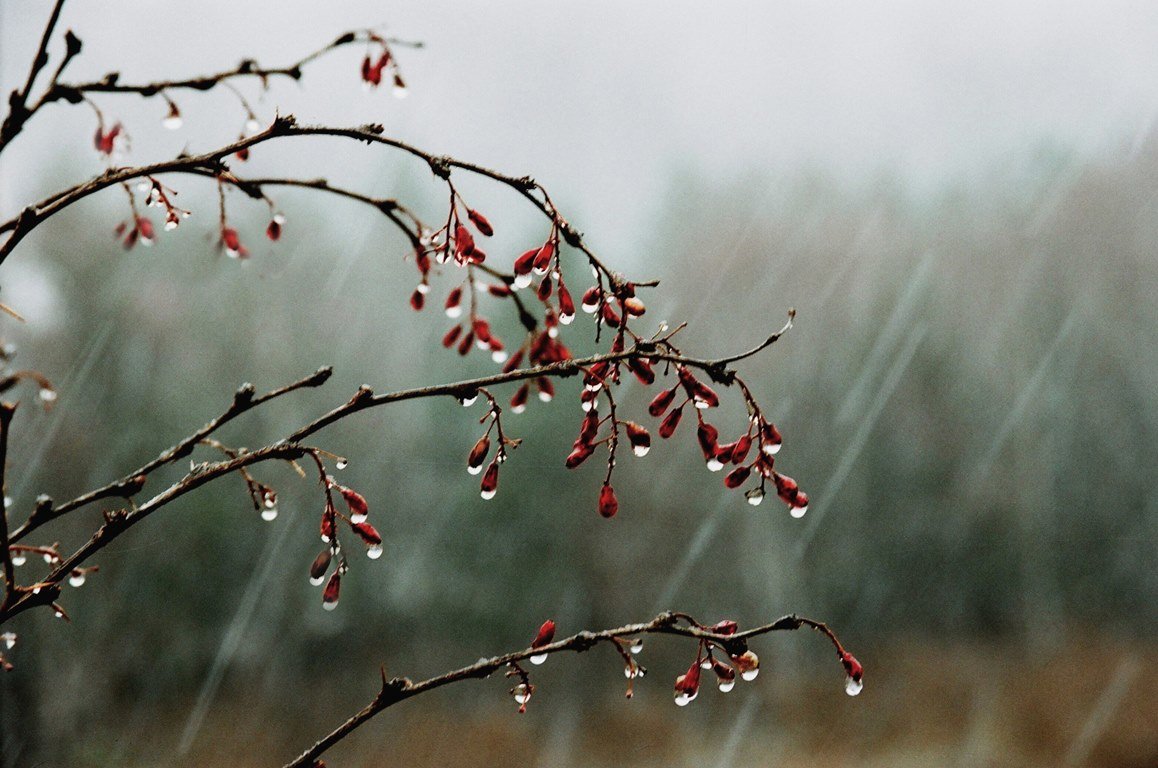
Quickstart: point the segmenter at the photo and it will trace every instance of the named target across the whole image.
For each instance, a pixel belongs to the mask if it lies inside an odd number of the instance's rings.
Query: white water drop
[[[807,505],[798,507],[794,506],[790,507],[790,513],[792,517],[798,519],[803,517],[807,513],[808,507]]]
[[[402,99],[406,98],[408,94],[408,90],[406,86],[397,84],[393,88],[393,95],[398,99]]]
[[[73,587],[81,587],[85,582],[86,578],[84,573],[79,572],[75,572],[69,576],[69,584]]]
[[[313,575],[309,579],[310,584],[314,586],[320,586],[325,579],[324,575],[315,577]]]
[[[448,318],[455,319],[459,318],[463,313],[463,309],[461,305],[454,305],[445,309],[445,313]]]
[[[54,390],[47,387],[39,389],[38,396],[39,400],[44,403],[52,403],[56,401],[58,397],[58,393]]]
[[[383,553],[383,546],[375,544],[367,548],[367,555],[369,559],[379,559]]]
[[[710,670],[712,667],[712,662],[710,659],[706,658],[700,662],[700,668],[704,670]]]
[[[719,680],[718,685],[719,690],[723,693],[727,693],[731,691],[735,686],[735,682],[734,678],[730,680]]]
[[[520,685],[515,690],[513,697],[516,703],[523,705],[529,701],[530,695],[524,686]]]
[[[749,491],[745,494],[748,504],[752,506],[759,506],[763,501],[765,494],[761,489],[757,488]]]
[[[342,470],[348,467],[349,463],[348,459],[344,458],[338,458],[335,462],[335,468],[338,470]]]
[[[544,653],[530,656],[529,659],[530,662],[535,665],[539,665],[544,664],[548,657],[548,654]]]
[[[9,650],[13,648],[16,643],[17,635],[13,632],[6,632],[0,635],[0,640],[2,640],[5,646],[5,649]]]
[[[593,314],[596,310],[599,304],[589,304],[585,302],[581,304],[582,311],[588,314]]]
[[[468,473],[472,475],[477,475],[481,473],[483,468],[481,464],[477,466],[472,466],[468,465],[467,468]]]
[[[631,644],[629,649],[632,654],[638,654],[642,652],[644,645],[644,641],[638,638],[633,640]]]
[[[505,350],[494,350],[491,355],[492,361],[497,364],[501,364],[506,362],[509,356]]]
[[[526,411],[526,404],[520,404],[518,405],[511,405],[511,412],[515,414],[520,414]]]
[[[338,601],[336,600],[331,602],[323,602],[323,609],[328,611],[332,611],[337,608]]]
[[[697,398],[694,401],[695,408],[700,409],[707,409],[711,406],[707,401]]]
[[[11,508],[14,502],[11,496],[4,496],[3,501],[3,505],[5,509]]]
[[[163,127],[169,130],[179,130],[184,122],[179,114],[171,114],[162,119],[162,123]]]
[[[179,224],[179,220],[172,218],[168,218],[163,226],[164,231],[172,231],[176,229]]]
[[[515,290],[526,288],[530,285],[534,277],[529,273],[515,275],[513,282],[513,286]]]
[[[714,457],[706,461],[706,465],[709,471],[714,472],[720,471],[724,466],[724,464]]]
[[[644,457],[649,453],[650,449],[650,445],[637,445],[633,447],[633,452],[635,456],[640,457]]]
[[[250,116],[245,123],[245,131],[251,134],[260,130],[260,124],[256,117]]]
[[[541,402],[546,403],[551,402],[554,396],[549,392],[540,390],[538,393],[538,398]]]
[[[863,690],[863,680],[857,680],[849,676],[846,681],[845,690],[849,696],[856,696]]]
[[[478,393],[476,393],[468,397],[460,398],[460,402],[463,407],[469,407],[477,401],[478,397]]]
[[[680,692],[674,699],[676,705],[682,707],[686,706],[695,698],[694,694],[690,695],[685,692]]]
[[[776,455],[780,450],[782,443],[772,443],[766,442],[762,444],[761,448],[763,452],[770,456]]]
[[[13,566],[21,566],[25,564],[27,560],[27,558],[23,551],[13,552],[11,559]]]
[[[352,513],[350,517],[350,522],[356,525],[365,522],[369,516],[367,514],[360,512],[358,513]]]
[[[493,499],[497,493],[497,488],[492,490],[481,490],[480,495],[482,499],[487,500]]]
[[[759,672],[759,668],[753,668],[744,670],[741,674],[742,679],[746,681],[751,681],[755,680],[758,676]]]
[[[261,517],[263,521],[270,522],[276,519],[278,515],[278,511],[275,505],[273,508],[268,506],[261,511]]]
[[[64,618],[64,614],[61,610],[57,610],[53,612],[56,618],[62,619]]]
[[[559,334],[559,330],[557,326],[553,326],[548,329],[548,336],[553,339],[558,338]]]
[[[571,314],[560,314],[558,317],[560,323],[564,325],[569,325],[575,320],[575,316],[572,312]]]
[[[57,562],[58,559],[56,555],[52,553],[46,553],[43,555],[43,559],[46,564],[52,565]]]

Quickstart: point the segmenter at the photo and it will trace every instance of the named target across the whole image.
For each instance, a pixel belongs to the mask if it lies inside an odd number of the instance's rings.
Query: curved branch
[[[59,19],[65,0],[56,0],[47,22],[29,71],[26,81],[22,89],[11,93],[9,99],[9,112],[0,128],[0,153],[19,132],[38,107],[28,108],[27,103],[36,79],[48,62],[47,48],[56,25]],[[57,71],[58,76],[67,62],[75,53],[72,37],[69,41],[69,50],[64,61]],[[79,50],[78,42],[75,50]]]
[[[516,177],[476,164],[430,153],[404,141],[382,135],[384,128],[378,124],[351,128],[298,125],[294,116],[279,116],[264,130],[214,150],[197,155],[188,155],[144,166],[113,168],[90,180],[73,186],[25,208],[20,214],[0,225],[0,233],[10,233],[8,238],[0,247],[0,265],[27,234],[47,219],[71,205],[105,188],[144,177],[178,172],[217,176],[228,171],[223,159],[238,152],[275,139],[294,136],[328,136],[387,146],[404,152],[424,161],[439,178],[448,179],[452,169],[458,169],[494,180],[517,191],[558,227],[568,244],[584,253],[590,263],[608,279],[615,294],[624,289],[623,279],[607,267],[584,243],[581,235],[556,209],[544,188],[530,177]]]
[[[649,622],[632,624],[600,631],[583,631],[561,640],[535,648],[528,648],[481,660],[473,664],[415,683],[406,678],[383,679],[382,688],[372,701],[293,760],[285,764],[284,768],[310,768],[321,755],[385,709],[422,693],[467,679],[483,679],[508,666],[537,655],[587,651],[600,642],[651,634],[671,635],[711,642],[725,648],[738,646],[745,639],[779,631],[792,631],[804,626],[814,627],[822,624],[792,614],[738,634],[718,634],[705,629],[692,620],[688,627],[677,623],[685,614],[665,612]]]

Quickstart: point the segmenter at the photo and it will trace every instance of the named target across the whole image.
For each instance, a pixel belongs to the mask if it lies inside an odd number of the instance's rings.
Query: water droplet
[[[763,452],[770,456],[776,455],[780,450],[782,444],[766,442],[762,444],[761,448]]]
[[[558,317],[560,323],[564,325],[570,325],[574,321],[575,317],[573,313],[567,314],[560,314]]]
[[[599,304],[595,303],[591,304],[584,302],[581,305],[582,311],[589,314],[593,314],[596,310]]]
[[[467,470],[470,475],[477,475],[481,473],[483,468],[481,464],[477,466],[472,466],[468,465]]]
[[[349,466],[349,460],[343,457],[339,458],[335,461],[335,468],[338,470],[342,470]]]
[[[26,556],[23,551],[13,552],[11,559],[13,566],[21,566],[25,564],[27,560]]]
[[[765,494],[761,489],[756,488],[749,491],[745,494],[748,504],[754,506],[758,506],[762,503]]]
[[[723,693],[728,693],[734,688],[735,684],[735,679],[727,680],[722,679],[718,681],[718,686],[719,690]]]
[[[367,555],[369,559],[378,559],[382,556],[383,552],[383,547],[380,545],[372,545],[367,548]]]
[[[58,610],[54,611],[54,613],[55,618],[63,619],[64,615],[62,611]]]
[[[275,505],[273,508],[268,506],[261,511],[261,517],[263,521],[270,522],[276,519],[278,515],[278,511]]]
[[[263,497],[263,504],[266,509],[276,509],[276,494],[271,491],[267,491]]]
[[[478,399],[478,394],[476,393],[468,397],[460,398],[460,402],[463,407],[469,407],[475,403]]]
[[[581,407],[584,412],[590,411],[593,409],[598,410],[598,401],[594,399],[590,401],[581,401]]]
[[[0,640],[4,642],[5,649],[9,650],[13,648],[16,643],[17,635],[13,632],[8,631],[0,635]]]
[[[42,556],[45,563],[51,565],[57,562],[57,556],[51,553],[46,553]]]
[[[551,393],[544,391],[538,391],[538,399],[544,403],[548,403],[552,401],[553,397]]]
[[[180,115],[171,114],[162,119],[162,123],[163,127],[169,130],[177,130],[181,128],[183,121]]]
[[[676,705],[682,707],[686,706],[695,698],[694,694],[690,695],[685,692],[681,692],[676,695],[674,700]]]
[[[798,519],[803,517],[806,513],[808,509],[807,505],[798,507],[796,506],[790,507],[790,513],[792,517]]]
[[[650,446],[644,445],[637,445],[633,447],[633,452],[635,456],[639,457],[643,457],[647,455],[650,450]]]
[[[5,509],[9,508],[14,504],[12,497],[4,496],[3,501],[3,505]]]
[[[311,576],[309,579],[310,584],[316,586],[320,586],[325,579],[325,574],[315,577]]]
[[[481,498],[485,500],[489,500],[494,498],[497,493],[497,488],[492,490],[482,490],[480,493]]]
[[[540,665],[544,663],[548,658],[548,654],[544,653],[530,656],[529,659],[530,662],[535,665]]]
[[[491,357],[493,362],[497,364],[501,364],[506,362],[509,356],[505,350],[497,350],[492,352]]]
[[[322,606],[324,610],[330,611],[335,610],[339,601],[335,600],[331,602],[324,601]]]
[[[526,411],[526,404],[520,404],[518,405],[512,405],[510,411],[515,414],[520,414]]]
[[[278,212],[273,215],[272,220],[276,223],[280,225],[284,224],[286,222],[286,218],[283,213]]]
[[[714,472],[720,471],[724,465],[714,457],[706,461],[706,465],[709,471]]]
[[[356,525],[365,522],[369,516],[367,514],[359,512],[360,513],[352,513],[350,517],[350,522]]]
[[[863,681],[855,679],[849,676],[846,681],[845,689],[847,694],[850,696],[856,696],[863,690]]]
[[[529,286],[533,279],[531,273],[524,274],[515,275],[513,282],[513,286],[516,290],[525,288]]]
[[[330,543],[331,540],[329,536],[322,534],[320,538],[325,543]]]
[[[696,398],[694,401],[695,408],[700,409],[708,409],[710,406],[710,404],[702,399]]]
[[[86,577],[84,573],[80,572],[73,572],[68,579],[70,586],[75,587],[80,587],[85,583]]]
[[[558,338],[559,334],[559,330],[557,326],[553,326],[548,329],[548,336],[553,339]]]
[[[700,663],[700,668],[704,670],[710,670],[712,667],[712,661],[708,658],[704,658]]]
[[[741,673],[741,677],[746,681],[752,681],[756,679],[759,673],[759,668],[754,668],[745,670]]]
[[[168,218],[162,228],[166,231],[172,231],[176,229],[179,224],[179,220],[172,218]]]
[[[463,313],[463,309],[461,305],[455,305],[445,309],[445,313],[448,318],[455,319],[459,318]]]
[[[637,638],[632,641],[629,649],[632,654],[638,654],[642,652],[644,646],[644,642],[642,638]]]
[[[38,595],[42,589],[38,586],[36,586],[32,588],[32,594],[34,595]]]
[[[260,130],[260,124],[256,117],[250,116],[245,123],[245,129],[249,134],[255,133]]]
[[[513,697],[516,702],[521,705],[525,705],[530,699],[530,693],[526,685],[520,684],[513,689],[512,692]]]
[[[393,95],[396,97],[394,98],[403,99],[408,95],[408,90],[406,86],[402,84],[396,84],[393,88]]]
[[[47,387],[39,389],[38,396],[41,402],[46,403],[52,403],[56,401],[58,397],[58,393],[54,390]]]

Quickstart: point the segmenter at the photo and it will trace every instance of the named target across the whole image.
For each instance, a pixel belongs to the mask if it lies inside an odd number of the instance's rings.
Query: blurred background
[[[1157,764],[1158,528],[1158,129],[1158,7],[1144,3],[719,3],[349,2],[333,8],[294,2],[66,5],[61,23],[86,43],[65,79],[92,80],[116,69],[127,83],[220,71],[251,55],[267,66],[288,62],[349,29],[376,27],[427,46],[397,51],[410,96],[361,90],[357,46],[309,66],[302,83],[237,84],[265,122],[277,111],[328,124],[384,123],[389,135],[542,182],[600,255],[633,278],[662,280],[639,327],[687,321],[683,349],[710,357],[758,344],[796,307],[798,326],[740,370],[786,436],[777,465],[812,495],[810,513],[796,521],[776,501],[752,508],[705,469],[689,429],[617,469],[621,514],[611,522],[595,515],[599,461],[569,473],[561,464],[579,425],[578,381],[563,382],[557,402],[509,418],[508,431],[526,440],[504,467],[499,497],[484,503],[463,465],[483,411],[429,399],[373,410],[320,433],[317,444],[351,459],[340,480],[365,494],[386,541],[382,560],[354,559],[337,611],[325,613],[305,571],[317,550],[318,489],[281,466],[258,470],[281,494],[280,517],[263,523],[235,479],[223,480],[163,510],[99,555],[100,572],[63,597],[71,625],[42,614],[19,617],[14,671],[0,678],[2,765],[281,765],[374,696],[379,669],[420,679],[526,644],[547,616],[565,633],[647,619],[663,608],[754,625],[791,611],[828,621],[867,668],[864,693],[850,700],[830,645],[810,632],[768,636],[756,642],[763,674],[724,696],[707,686],[692,707],[673,707],[670,686],[693,652],[684,642],[650,640],[641,658],[651,673],[624,702],[620,661],[608,648],[549,660],[527,715],[517,716],[504,679],[464,683],[389,710],[326,756],[330,765],[725,766],[1152,766]],[[38,368],[60,387],[55,409],[44,414],[25,391],[9,453],[10,518],[22,520],[40,492],[64,500],[140,465],[223,409],[241,381],[268,390],[330,363],[332,383],[261,408],[221,433],[231,445],[264,445],[344,400],[363,382],[383,391],[489,373],[493,363],[443,351],[440,299],[459,277],[443,274],[423,314],[406,306],[415,279],[404,239],[366,208],[302,191],[276,195],[288,221],[280,244],[263,239],[268,209],[234,192],[226,202],[252,258],[238,263],[217,252],[214,185],[179,175],[165,179],[194,216],[150,249],[121,250],[111,231],[129,212],[117,189],[88,198],[35,231],[0,268],[0,297],[28,321],[0,320],[19,367]],[[237,174],[315,177],[406,202],[431,222],[445,214],[445,192],[422,165],[390,152],[335,140],[295,139],[256,149]],[[0,215],[102,171],[91,109],[57,104],[36,117],[3,156]],[[174,92],[185,126],[163,130],[164,102],[125,96],[93,97],[109,119],[125,122],[135,164],[233,141],[246,121],[235,94]],[[460,190],[497,228],[486,250],[502,266],[546,236],[545,224],[511,190],[461,175]],[[51,3],[0,3],[0,77],[6,90],[21,84]],[[98,504],[42,532],[71,552],[99,520]],[[626,384],[620,408],[646,423],[647,389]],[[715,421],[727,437],[745,417],[731,392]],[[517,338],[516,318],[498,302],[489,312],[504,338]],[[568,332],[577,349],[591,349],[591,323],[584,314]],[[570,255],[572,290],[588,276]]]

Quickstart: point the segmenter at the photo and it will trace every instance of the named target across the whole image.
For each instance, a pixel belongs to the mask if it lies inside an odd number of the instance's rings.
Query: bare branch
[[[33,60],[25,83],[22,89],[11,93],[9,99],[9,112],[0,128],[0,153],[19,132],[35,110],[28,108],[27,103],[36,79],[48,62],[47,48],[56,25],[59,19],[65,0],[56,0],[46,25]]]

